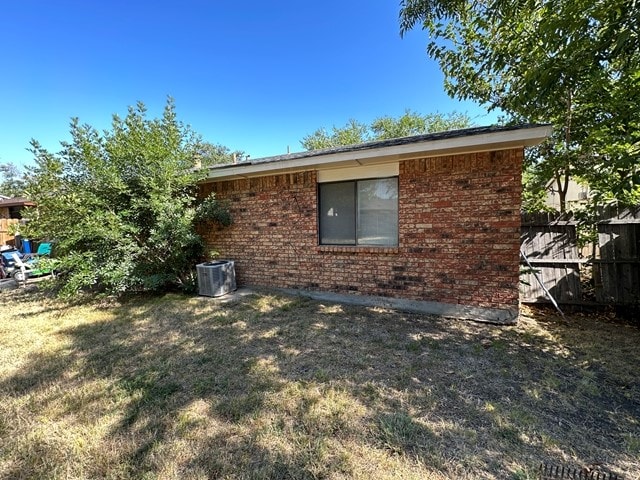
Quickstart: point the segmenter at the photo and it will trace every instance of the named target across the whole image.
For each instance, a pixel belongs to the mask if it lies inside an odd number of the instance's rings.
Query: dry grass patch
[[[541,461],[581,466],[599,462],[633,480],[640,469],[640,386],[637,379],[639,330],[635,327],[575,315],[567,324],[542,311],[527,310],[518,326],[502,328],[383,310],[334,305],[262,292],[228,304],[174,295],[98,304],[65,305],[34,291],[3,293],[0,300],[11,302],[12,309],[0,309],[0,478],[13,478],[304,479],[533,478]]]

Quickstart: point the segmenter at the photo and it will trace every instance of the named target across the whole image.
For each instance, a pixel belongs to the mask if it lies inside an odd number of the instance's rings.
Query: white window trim
[[[399,162],[386,164],[350,167],[336,169],[318,170],[318,183],[324,183],[354,180],[361,180],[394,177],[399,177]]]

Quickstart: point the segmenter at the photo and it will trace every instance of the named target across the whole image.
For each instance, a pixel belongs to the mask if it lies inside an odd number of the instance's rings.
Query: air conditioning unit
[[[237,289],[236,284],[234,262],[230,260],[221,260],[219,261],[207,262],[197,265],[197,274],[198,278],[199,294],[205,296],[215,297],[224,295]]]

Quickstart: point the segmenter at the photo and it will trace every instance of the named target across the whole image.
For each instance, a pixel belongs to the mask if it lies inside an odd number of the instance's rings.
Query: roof
[[[16,197],[12,198],[6,197],[2,197],[4,198],[0,198],[0,208],[4,207],[27,206],[33,206],[37,205],[34,202],[22,197]]]
[[[552,127],[548,124],[522,124],[513,126],[492,126],[478,127],[384,140],[318,150],[307,151],[255,159],[234,164],[217,165],[204,168],[208,171],[205,181],[214,181],[293,172],[314,169],[338,168],[361,165],[375,165],[428,156],[439,156],[526,147],[539,144],[551,134]]]

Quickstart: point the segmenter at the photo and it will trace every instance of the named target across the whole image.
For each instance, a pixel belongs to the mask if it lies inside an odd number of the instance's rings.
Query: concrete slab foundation
[[[505,309],[496,309],[423,301],[374,296],[340,294],[336,293],[293,289],[274,289],[288,294],[309,297],[316,300],[363,306],[374,306],[402,311],[433,315],[464,320],[503,325],[513,325],[517,323],[519,314],[518,309],[509,310]]]
[[[297,289],[287,289],[257,286],[253,287],[244,286],[235,291],[219,297],[198,297],[202,299],[223,303],[229,303],[250,295],[268,292],[279,292],[293,296],[301,296],[311,298],[315,300],[334,303],[372,307],[379,307],[402,311],[459,319],[502,325],[512,325],[517,323],[519,313],[517,309],[510,310],[485,308],[441,303],[437,302],[420,301],[374,296],[340,294],[331,292],[326,292]]]

